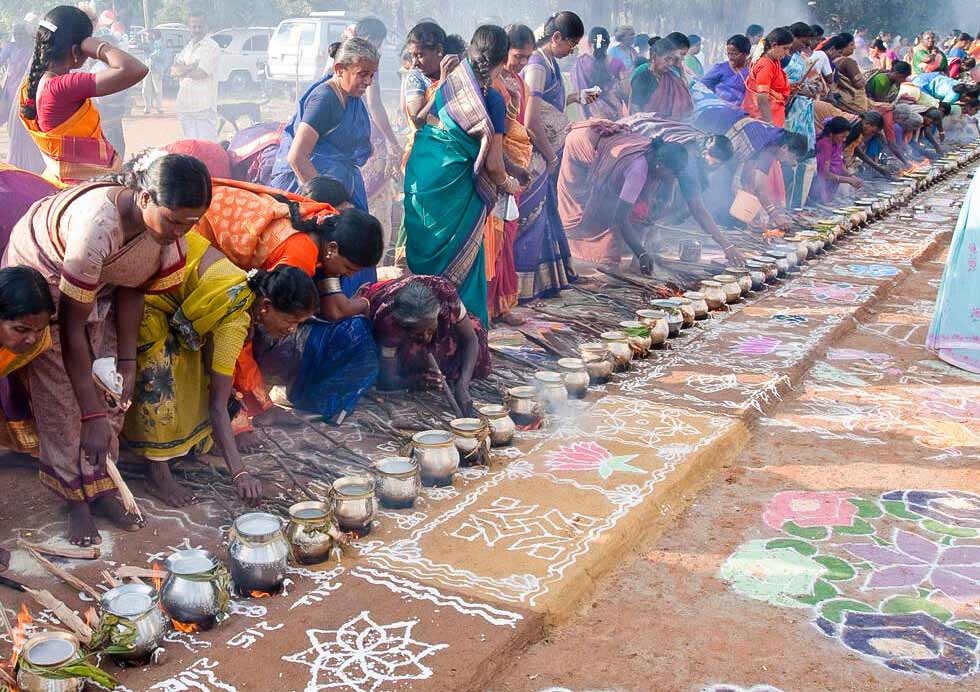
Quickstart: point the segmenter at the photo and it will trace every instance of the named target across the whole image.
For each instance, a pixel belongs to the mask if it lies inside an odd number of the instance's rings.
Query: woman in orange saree
[[[60,6],[51,10],[39,21],[34,55],[25,80],[19,91],[20,119],[40,151],[45,164],[44,177],[52,183],[64,187],[117,170],[122,160],[102,132],[100,113],[91,99],[121,92],[140,82],[148,72],[146,66],[130,55],[106,42],[94,39],[92,22],[88,15],[76,7]],[[105,63],[108,68],[96,74],[76,71],[89,59]]]

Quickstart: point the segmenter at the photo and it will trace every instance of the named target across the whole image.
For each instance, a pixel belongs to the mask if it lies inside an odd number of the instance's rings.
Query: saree
[[[100,114],[90,98],[71,116],[61,124],[46,132],[41,131],[36,119],[28,119],[20,115],[21,121],[40,151],[45,164],[43,177],[59,187],[65,187],[118,170],[123,162],[102,131]],[[19,107],[28,101],[26,80],[20,89]]]
[[[484,224],[488,213],[496,201],[496,189],[483,170],[483,162],[494,132],[482,93],[468,61],[464,60],[447,78],[435,96],[440,126],[427,125],[417,133],[405,173],[405,212],[406,256],[409,269],[415,274],[441,276],[454,284],[469,312],[488,325],[487,291],[484,252]]]
[[[212,178],[219,178],[228,179],[232,177],[229,153],[220,143],[206,140],[189,139],[175,141],[161,148],[168,153],[188,155],[198,159],[204,164]]]
[[[40,176],[17,168],[11,165],[0,163],[0,198],[5,202],[0,207],[0,257],[5,250],[14,226],[35,202],[48,195],[56,192],[58,188]]]
[[[585,118],[602,118],[615,121],[624,115],[624,104],[618,93],[619,82],[623,78],[626,69],[621,61],[613,57],[606,57],[607,79],[600,83],[593,80],[593,73],[596,60],[592,54],[582,54],[576,60],[571,75],[571,84],[573,89],[579,91],[597,86],[603,90],[596,101],[590,104],[582,104],[581,109]]]
[[[364,181],[368,204],[371,212],[382,224],[386,247],[393,247],[395,240],[392,230],[392,211],[395,195],[392,178],[389,174],[389,155],[388,144],[383,132],[371,118],[371,134],[372,154],[361,170]]]
[[[48,327],[35,347],[26,353],[18,354],[4,348],[0,348],[0,447],[16,452],[37,456],[39,452],[39,440],[30,409],[26,372],[21,369],[51,347],[51,331]]]
[[[813,99],[801,93],[796,93],[790,99],[786,113],[784,128],[789,131],[804,135],[807,140],[808,150],[813,150],[816,142],[814,107]],[[809,71],[807,62],[800,53],[794,53],[784,70],[791,86],[795,87],[804,83]]]
[[[278,122],[262,122],[236,132],[229,142],[227,150],[231,166],[231,178],[238,180],[261,184],[265,184],[270,180],[285,124]]]
[[[35,268],[46,278],[56,305],[61,294],[94,307],[84,329],[92,358],[117,357],[115,316],[113,310],[114,288],[121,285],[150,293],[166,292],[182,282],[186,251],[185,240],[163,247],[145,233],[125,242],[116,208],[106,193],[113,184],[96,182],[78,186],[45,198],[34,204],[13,230],[3,261],[4,266],[24,265]],[[63,360],[59,330],[51,330],[51,349],[39,354],[27,367],[30,400],[40,444],[39,459],[41,483],[69,502],[86,502],[117,491],[104,469],[91,464],[80,454],[81,414]],[[123,425],[123,412],[117,409],[108,410],[109,422],[116,434]],[[118,439],[114,435],[109,454],[118,460]]]
[[[549,175],[544,158],[535,150],[530,167],[531,183],[520,195],[518,229],[514,249],[515,263],[518,279],[520,304],[555,295],[569,285],[571,251],[558,211],[557,196],[558,170]],[[527,81],[527,70],[532,68],[544,70],[545,80],[542,90],[531,91],[530,98],[540,98],[539,116],[546,136],[559,159],[562,155],[568,124],[565,112],[566,91],[557,62],[536,50],[521,76]]]
[[[558,184],[558,200],[559,210],[574,256],[589,261],[619,264],[622,258],[623,244],[621,239],[610,227],[629,168],[638,157],[644,157],[650,148],[652,139],[633,132],[625,125],[599,120],[591,120],[573,124],[570,129]]]
[[[963,370],[980,374],[980,323],[977,318],[980,308],[980,274],[977,270],[978,250],[980,243],[980,176],[974,176],[956,225],[938,294],[931,324],[926,337],[926,346],[937,354],[941,360]]]
[[[838,176],[847,174],[844,162],[844,144],[834,144],[829,136],[825,136],[818,139],[816,147],[816,156],[817,172],[810,191],[809,199],[811,203],[826,204],[832,203],[840,186],[839,182],[830,180],[829,173]]]
[[[251,322],[249,311],[255,295],[248,287],[246,274],[224,258],[213,263],[200,275],[198,269],[210,245],[201,236],[189,235],[186,276],[178,289],[168,294],[148,297],[139,331],[137,355],[137,375],[133,404],[126,415],[123,435],[130,448],[152,461],[163,461],[209,450],[212,445],[209,405],[209,379],[211,372],[232,377],[240,354],[248,336]],[[210,341],[211,363],[204,363],[204,347]]]
[[[470,319],[477,336],[479,348],[472,379],[484,379],[491,373],[491,363],[486,330],[476,317],[468,314],[454,285],[445,279],[434,276],[408,276],[403,278],[375,283],[363,290],[362,294],[370,303],[369,314],[375,339],[380,346],[383,355],[386,349],[393,349],[399,366],[399,373],[405,376],[429,370],[429,354],[434,356],[444,376],[451,381],[459,379],[462,371],[462,356],[455,330],[456,323],[463,319]],[[394,300],[399,291],[412,282],[420,282],[430,289],[437,297],[440,307],[437,319],[437,329],[431,342],[427,343],[412,340],[393,315]]]
[[[662,73],[653,73],[648,70],[646,75],[640,74],[633,82],[637,89],[636,98],[631,100],[630,113],[644,112],[657,114],[663,117],[675,120],[684,120],[694,112],[694,105],[688,82],[673,70],[669,69]],[[639,88],[644,82],[648,83],[646,90]]]
[[[746,90],[742,105],[743,110],[751,117],[761,120],[761,112],[756,99],[757,95],[764,94],[769,97],[771,114],[773,119],[772,124],[778,127],[783,127],[785,122],[787,102],[790,94],[789,82],[785,72],[779,62],[765,54],[752,64],[746,82]]]

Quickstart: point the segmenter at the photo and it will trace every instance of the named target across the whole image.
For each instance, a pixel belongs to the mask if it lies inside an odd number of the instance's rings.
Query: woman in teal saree
[[[978,250],[980,243],[980,174],[973,179],[955,229],[937,298],[932,321],[926,340],[927,347],[936,353],[940,359],[958,368],[980,374],[980,274]]]
[[[416,275],[439,275],[455,285],[468,312],[477,317],[488,327],[487,287],[483,243],[486,215],[497,202],[498,191],[511,195],[521,190],[517,180],[507,175],[502,154],[506,109],[503,98],[491,85],[494,76],[504,64],[509,44],[506,33],[500,27],[482,26],[474,34],[467,56],[439,87],[427,125],[417,132],[405,172],[405,206],[406,257],[409,269]]]

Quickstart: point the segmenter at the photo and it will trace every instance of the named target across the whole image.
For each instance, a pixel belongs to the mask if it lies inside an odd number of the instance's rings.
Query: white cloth
[[[814,50],[809,60],[814,61],[814,72],[828,78],[833,74],[833,69],[828,55],[823,50]]]
[[[217,110],[206,110],[190,113],[178,113],[178,117],[183,133],[184,139],[192,139],[208,141],[216,141],[218,132],[217,124],[218,118]]]
[[[218,87],[216,76],[221,48],[209,36],[195,43],[188,43],[175,58],[175,62],[187,66],[195,66],[209,75],[206,79],[181,78],[175,106],[177,113],[192,113],[216,109],[218,101]]]

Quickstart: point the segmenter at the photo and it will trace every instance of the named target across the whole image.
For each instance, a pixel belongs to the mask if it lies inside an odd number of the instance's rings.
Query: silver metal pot
[[[583,361],[590,378],[590,384],[602,384],[608,381],[612,375],[615,368],[614,364],[610,357],[593,355],[583,357]],[[603,353],[605,353],[605,349],[603,344]]]
[[[700,287],[710,310],[718,310],[725,306],[727,302],[725,290],[720,282],[712,280],[701,280]]]
[[[72,634],[64,632],[43,632],[31,636],[23,646],[20,656],[31,664],[30,670],[23,666],[19,667],[16,678],[18,686],[22,692],[80,692],[87,681],[83,678],[56,679],[45,676],[45,669],[55,670],[60,666],[77,658],[80,654],[79,640]]]
[[[268,593],[275,593],[280,590],[285,577],[289,554],[289,544],[283,531],[283,522],[278,516],[263,512],[250,512],[240,516],[234,521],[229,548],[230,568],[233,581],[238,592],[242,595],[246,595],[253,591]]]
[[[633,352],[629,344],[628,337],[624,332],[620,331],[603,332],[600,336],[604,343],[608,352],[613,360],[616,370],[621,371],[627,370],[633,357]]]
[[[669,338],[676,338],[679,334],[684,325],[684,316],[679,305],[675,303],[672,299],[658,299],[651,301],[651,305],[656,309],[665,312],[667,316]]]
[[[109,614],[120,621],[114,629],[110,643],[115,646],[121,646],[130,633],[135,632],[135,638],[125,653],[112,653],[113,658],[123,660],[142,659],[150,655],[161,646],[167,628],[168,622],[159,608],[159,596],[155,589],[145,584],[129,583],[113,588],[102,595],[101,602],[102,618]]]
[[[377,502],[375,494],[375,480],[369,476],[347,476],[336,479],[332,484],[334,505],[334,515],[340,529],[345,532],[354,532],[361,536],[370,534],[373,520],[377,512]]]
[[[620,330],[627,334],[628,338],[628,342],[633,352],[634,358],[646,358],[649,354],[650,349],[652,345],[652,339],[649,328],[642,322],[634,320],[621,321],[618,325]]]
[[[379,479],[376,489],[379,500],[383,506],[394,509],[403,509],[412,507],[420,492],[421,484],[420,473],[418,463],[410,457],[393,456],[384,458],[374,463]]]
[[[566,389],[569,396],[574,398],[581,399],[585,397],[587,393],[590,380],[590,376],[582,359],[576,358],[563,358],[558,360],[558,366],[563,376]]]
[[[179,550],[166,559],[168,575],[160,591],[160,599],[167,614],[178,622],[190,625],[195,625],[205,630],[214,626],[217,618],[222,612],[222,604],[227,604],[228,594],[221,591],[224,587],[218,578],[211,578],[218,570],[223,568],[215,557],[205,550],[195,549]]]
[[[490,446],[490,428],[482,418],[459,418],[450,421],[450,429],[454,436],[454,443],[460,455],[460,463],[464,466],[473,465],[479,461],[479,451],[481,446],[489,450]]]
[[[511,445],[516,430],[516,426],[507,407],[501,405],[488,404],[477,407],[477,411],[490,427],[491,433],[490,438],[492,447],[502,447]]]
[[[568,392],[561,373],[546,371],[541,371],[534,374],[538,400],[546,412],[556,413],[566,405],[568,400]]]
[[[294,504],[289,509],[290,520],[285,533],[293,560],[297,563],[303,565],[319,564],[328,560],[335,541],[331,533],[333,526],[330,507],[326,502],[316,501],[307,501]]]
[[[440,430],[429,430],[416,433],[412,439],[413,457],[419,464],[422,482],[426,486],[440,486],[451,485],[454,474],[459,466],[460,458],[451,433]]]
[[[635,311],[638,321],[648,327],[652,346],[660,346],[666,342],[669,336],[668,314],[664,310],[644,309]],[[705,303],[705,314],[707,311],[707,307]]]

